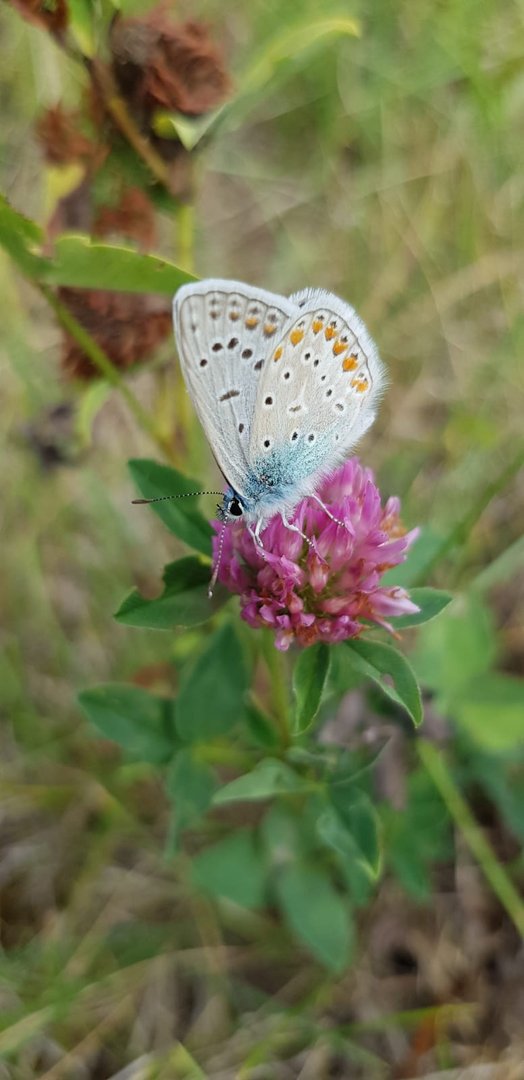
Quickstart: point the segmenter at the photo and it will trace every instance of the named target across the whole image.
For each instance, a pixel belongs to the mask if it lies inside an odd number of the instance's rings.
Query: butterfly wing
[[[278,456],[283,470],[288,470],[297,487],[297,499],[309,490],[313,490],[316,476],[345,458],[374,420],[377,406],[386,381],[385,370],[374,344],[364,324],[352,307],[335,296],[322,290],[305,290],[289,298],[299,313],[287,323],[280,338],[272,347],[258,387],[248,456],[251,466],[258,468],[265,455]]]
[[[247,468],[247,457],[258,385],[274,340],[281,338],[287,324],[297,313],[297,307],[288,299],[235,281],[210,279],[182,287],[176,294],[173,306],[174,328],[183,375],[194,406],[221,471],[238,494],[242,496]]]

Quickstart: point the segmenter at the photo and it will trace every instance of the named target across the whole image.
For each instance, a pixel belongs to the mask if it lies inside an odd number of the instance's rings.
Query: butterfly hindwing
[[[291,302],[299,311],[286,325],[282,336],[274,342],[257,389],[249,451],[249,462],[262,461],[265,454],[281,452],[298,477],[309,470],[313,473],[344,458],[373,421],[385,380],[385,372],[376,348],[363,323],[351,306],[324,290],[306,290],[291,297]],[[292,463],[295,454],[302,459],[295,467]]]
[[[182,287],[176,294],[174,302],[174,324],[183,375],[197,413],[217,462],[227,480],[240,495],[244,491],[249,445],[258,386],[274,341],[280,339],[288,322],[296,316],[297,306],[285,298],[237,282],[212,279]]]

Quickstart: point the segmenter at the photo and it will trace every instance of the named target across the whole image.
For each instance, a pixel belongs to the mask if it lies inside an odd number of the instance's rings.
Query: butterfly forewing
[[[271,349],[257,391],[249,450],[249,461],[259,461],[267,453],[295,446],[297,455],[307,456],[308,462],[315,462],[315,469],[323,467],[323,458],[332,459],[333,465],[348,453],[373,420],[385,380],[384,369],[375,346],[363,323],[350,306],[334,296],[321,290],[306,290],[289,298],[299,311],[286,325],[282,335]]]
[[[248,466],[248,454],[258,386],[274,342],[281,338],[289,321],[296,317],[298,308],[287,299],[240,283],[216,279],[185,286],[176,293],[174,304],[174,324],[182,371],[195,408],[218,464],[228,482],[242,495]]]

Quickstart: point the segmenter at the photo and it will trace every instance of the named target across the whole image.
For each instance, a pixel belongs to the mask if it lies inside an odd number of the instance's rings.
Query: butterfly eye
[[[243,508],[240,502],[237,498],[232,498],[228,506],[228,513],[234,517],[238,517],[242,516],[243,512]]]

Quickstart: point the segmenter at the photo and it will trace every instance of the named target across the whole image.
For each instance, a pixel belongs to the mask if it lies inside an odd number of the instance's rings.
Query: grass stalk
[[[454,780],[442,753],[427,740],[419,740],[418,745],[418,753],[421,761],[443,800],[451,816],[490,885],[511,920],[524,939],[524,904],[508,875],[496,856],[491,846],[476,821],[467,803]]]

